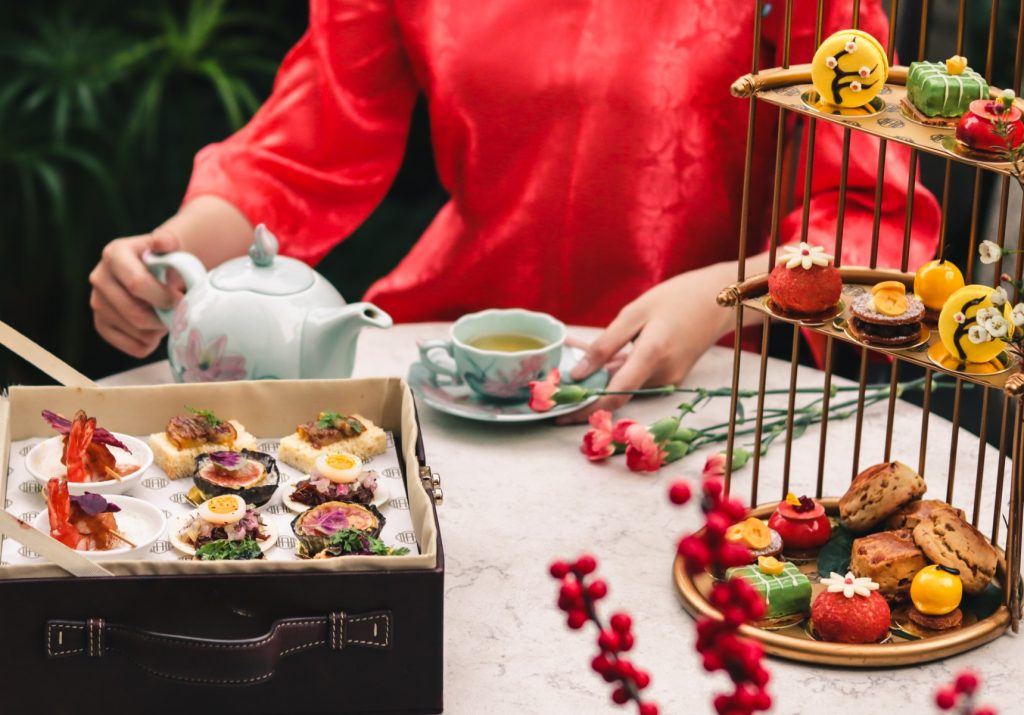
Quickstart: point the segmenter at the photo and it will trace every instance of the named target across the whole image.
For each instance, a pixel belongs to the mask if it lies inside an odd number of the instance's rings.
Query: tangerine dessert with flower
[[[804,243],[796,245],[784,246],[768,279],[768,294],[772,309],[785,317],[827,319],[833,317],[843,289],[842,279],[838,270],[833,264],[832,256],[826,254],[824,248]]]

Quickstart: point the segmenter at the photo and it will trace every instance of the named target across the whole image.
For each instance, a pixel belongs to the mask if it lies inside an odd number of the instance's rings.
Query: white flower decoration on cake
[[[846,53],[852,53],[856,51],[857,47],[855,40],[851,39],[850,41],[846,43],[845,47]]]
[[[987,314],[984,319],[979,317],[978,321],[991,336],[995,339],[1001,339],[1007,336],[1009,328],[1007,322],[1004,317],[994,309],[987,309],[992,312]]]
[[[963,312],[957,311],[953,316],[954,321],[959,324],[963,324],[966,320],[966,316]]]
[[[1001,259],[1003,255],[1003,249],[996,243],[990,240],[984,240],[979,244],[978,249],[980,259],[983,264],[991,264],[995,263]]]
[[[855,595],[866,597],[870,596],[871,591],[879,590],[879,584],[868,577],[855,577],[851,571],[844,577],[832,571],[829,577],[821,579],[821,584],[827,586],[828,593],[841,593],[847,598],[851,598]]]
[[[833,57],[828,57],[825,62],[826,66],[830,69],[834,69],[838,65],[838,61]]]
[[[859,70],[858,73],[861,78],[866,79],[871,75],[871,69],[866,66],[862,66]]]
[[[1000,307],[1000,308],[1008,301],[1008,296],[1004,287],[999,285],[990,296],[989,298],[993,306]]]
[[[809,270],[814,266],[827,266],[833,257],[825,253],[823,247],[810,245],[804,241],[795,246],[791,245],[782,247],[782,254],[776,263],[785,263],[787,269],[794,269],[798,267]]]
[[[862,87],[861,83],[856,81],[852,81],[849,85],[850,91],[857,92],[861,91]]]
[[[968,330],[968,338],[972,344],[983,344],[991,341],[991,336],[985,328],[978,324],[970,326]]]
[[[1024,327],[1024,303],[1017,303],[1013,308],[1011,314],[1011,319],[1015,326],[1020,327]]]

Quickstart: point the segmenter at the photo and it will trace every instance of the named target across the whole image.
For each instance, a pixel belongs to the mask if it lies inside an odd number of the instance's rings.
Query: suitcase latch
[[[430,469],[429,465],[421,465],[419,472],[420,478],[424,488],[427,493],[434,501],[436,505],[442,505],[444,500],[443,491],[441,487],[441,477]]]

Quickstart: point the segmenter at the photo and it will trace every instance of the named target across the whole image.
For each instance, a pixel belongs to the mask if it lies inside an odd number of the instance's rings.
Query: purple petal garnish
[[[231,470],[235,470],[241,467],[244,462],[244,458],[240,453],[229,451],[218,451],[209,453],[209,458],[211,462],[224,469]]]
[[[96,427],[94,430],[91,442],[119,448],[131,454],[130,449],[110,432],[104,428]],[[43,410],[41,414],[44,419],[54,429],[61,435],[67,435],[70,433],[72,422],[68,419],[49,410]]]
[[[89,492],[86,492],[79,496],[71,496],[70,501],[78,506],[82,511],[91,516],[106,512],[117,512],[122,509],[115,504],[109,502],[101,495]]]

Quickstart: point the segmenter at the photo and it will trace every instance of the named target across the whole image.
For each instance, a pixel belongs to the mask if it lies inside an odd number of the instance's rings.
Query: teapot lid
[[[212,272],[211,283],[217,289],[229,291],[249,291],[262,294],[278,296],[294,294],[305,290],[313,285],[316,273],[301,261],[278,255],[278,239],[261,223],[255,230],[255,239],[248,252],[248,257],[240,257],[226,262]]]

